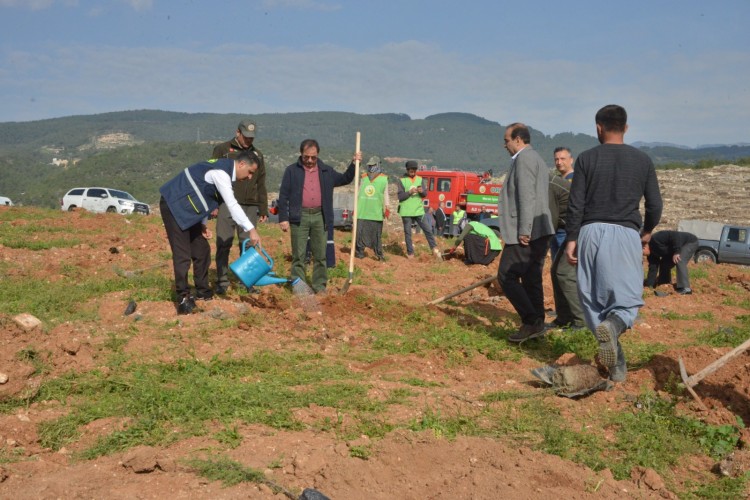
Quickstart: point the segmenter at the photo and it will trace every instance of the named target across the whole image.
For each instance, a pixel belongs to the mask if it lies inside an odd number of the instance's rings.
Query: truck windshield
[[[117,198],[130,200],[132,201],[136,201],[134,197],[128,193],[123,191],[115,190],[110,190],[112,196]]]

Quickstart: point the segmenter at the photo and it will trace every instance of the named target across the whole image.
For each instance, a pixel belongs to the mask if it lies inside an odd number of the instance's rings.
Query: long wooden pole
[[[348,278],[342,289],[341,294],[346,293],[353,281],[354,273],[354,265],[357,229],[357,205],[359,186],[359,173],[360,161],[357,157],[355,161],[355,174],[354,197],[354,202],[352,230],[352,239],[350,247],[350,256]],[[356,153],[360,153],[361,135],[360,131],[356,131],[355,150]]]
[[[480,286],[490,283],[498,278],[495,276],[490,276],[480,281],[459,290],[434,300],[427,303],[427,305],[433,305],[449,299],[469,291]]]

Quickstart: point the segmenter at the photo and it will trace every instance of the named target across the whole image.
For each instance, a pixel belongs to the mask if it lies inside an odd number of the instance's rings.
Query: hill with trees
[[[158,186],[186,166],[209,157],[215,143],[232,138],[237,123],[249,116],[237,114],[186,113],[151,110],[138,110],[66,117],[28,122],[0,122],[0,194],[22,204],[56,206],[63,194],[72,187],[98,185],[126,190],[142,201],[153,203],[158,200]],[[257,146],[267,157],[269,191],[276,190],[284,167],[296,160],[299,142],[313,136],[322,144],[321,159],[340,168],[347,163],[354,147],[354,133],[361,130],[363,156],[377,155],[384,159],[385,172],[401,174],[405,159],[415,159],[428,167],[477,171],[492,170],[496,175],[507,170],[511,160],[501,145],[504,125],[468,113],[441,113],[417,120],[398,113],[367,115],[339,111],[249,115],[258,122]],[[659,146],[642,148],[658,163],[676,162],[691,163],[706,159],[732,159],[750,156],[750,146],[713,147],[703,150]],[[532,128],[532,143],[544,158],[551,160],[554,148],[560,145],[569,146],[575,154],[598,144],[594,137],[585,134],[563,133],[551,136]]]

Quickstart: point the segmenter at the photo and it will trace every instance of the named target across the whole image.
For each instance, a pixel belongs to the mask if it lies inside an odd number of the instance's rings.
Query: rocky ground
[[[421,235],[418,259],[411,261],[402,256],[397,217],[387,226],[388,262],[356,261],[361,274],[346,294],[331,293],[321,300],[321,314],[305,312],[286,298],[289,294],[279,287],[265,287],[261,296],[234,295],[204,304],[200,313],[177,319],[171,301],[139,301],[136,318],[122,314],[131,296],[125,292],[106,294],[86,305],[97,310],[97,321],[25,327],[0,311],[0,371],[9,377],[0,387],[0,399],[34,394],[42,380],[100,367],[109,332],[132,332],[124,349],[128,355],[154,361],[172,361],[188,354],[204,361],[231,351],[235,357],[248,356],[260,349],[281,349],[296,345],[311,345],[324,356],[340,355],[343,348],[355,353],[367,350],[367,332],[383,328],[408,337],[407,315],[427,309],[434,324],[451,319],[477,323],[476,310],[487,326],[517,319],[507,301],[492,287],[481,287],[433,307],[425,303],[496,273],[496,265],[467,267],[457,258],[438,264],[429,257]],[[432,432],[394,431],[377,440],[342,441],[333,434],[310,429],[295,431],[273,430],[257,425],[239,425],[242,443],[227,452],[235,461],[264,470],[269,479],[290,489],[316,488],[331,498],[413,499],[434,498],[622,498],[674,497],[674,493],[652,469],[636,469],[630,479],[617,481],[607,469],[597,472],[576,463],[501,439],[462,436],[451,441]],[[196,475],[183,461],[217,445],[210,435],[181,440],[167,447],[140,447],[91,460],[76,459],[76,453],[123,423],[105,418],[87,425],[80,440],[56,451],[40,446],[38,425],[66,413],[65,404],[44,400],[0,415],[0,498],[284,498],[266,485],[243,483],[229,488]],[[545,398],[566,419],[578,423],[594,412],[629,411],[642,391],[663,391],[679,372],[677,360],[682,357],[689,373],[698,372],[730,349],[691,344],[694,332],[736,322],[737,316],[748,315],[747,300],[750,295],[750,270],[735,265],[701,265],[702,277],[693,281],[694,296],[647,297],[638,325],[628,335],[628,342],[666,345],[666,349],[642,366],[632,367],[626,384],[579,399],[559,398],[548,392]],[[482,405],[482,395],[499,391],[547,391],[528,372],[541,364],[534,352],[520,346],[512,359],[494,360],[478,355],[458,365],[435,355],[395,355],[370,363],[353,361],[348,368],[364,376],[372,394],[387,394],[402,377],[418,377],[434,384],[420,389],[412,404],[391,409],[391,419],[402,421],[418,417],[426,406],[448,413],[471,413]],[[10,278],[56,281],[78,269],[107,276],[147,267],[169,276],[169,267],[164,265],[168,249],[160,224],[149,224],[134,233],[119,216],[71,213],[43,224],[72,229],[85,240],[74,247],[34,251],[0,246],[0,259]],[[661,228],[675,228],[681,218],[699,218],[748,224],[750,169],[724,165],[715,169],[659,172],[666,207]],[[750,422],[750,355],[745,352],[696,386],[707,411],[687,397],[679,410],[712,424]],[[674,467],[670,485],[682,485],[698,480],[715,465],[707,458],[690,457]],[[46,374],[38,375],[31,361],[17,355],[30,346],[48,354]],[[272,255],[289,252],[288,238],[270,230],[263,243]],[[306,423],[336,415],[330,407],[300,408],[295,417]],[[734,475],[747,470],[748,450],[736,450]],[[337,233],[337,258],[348,262],[347,234]],[[366,445],[373,451],[366,461],[352,456],[351,448]],[[398,304],[385,314],[374,304],[381,298]],[[1,224],[29,225],[29,238],[34,238],[32,224],[20,217]],[[549,279],[544,283],[548,308],[554,309]],[[249,315],[256,322],[226,322]],[[334,292],[343,286],[342,278],[331,283]],[[750,443],[750,433],[743,431],[742,442]]]

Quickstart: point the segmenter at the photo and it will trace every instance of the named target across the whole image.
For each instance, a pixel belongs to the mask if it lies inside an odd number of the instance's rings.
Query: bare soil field
[[[562,342],[566,333],[516,346],[504,341],[518,319],[509,303],[494,286],[481,287],[431,307],[427,302],[495,274],[498,266],[465,266],[460,258],[435,263],[421,234],[416,236],[418,258],[407,261],[398,229],[401,220],[393,216],[386,229],[386,263],[368,257],[356,261],[357,277],[346,294],[339,293],[346,276],[334,276],[317,312],[301,307],[285,287],[267,286],[257,296],[232,291],[224,298],[202,303],[199,313],[178,317],[171,300],[138,300],[135,314],[123,314],[135,291],[103,292],[80,306],[93,313],[83,318],[24,329],[11,314],[0,305],[0,372],[9,378],[0,387],[0,402],[26,397],[28,404],[0,408],[0,498],[286,498],[312,487],[333,499],[518,498],[674,498],[692,485],[714,480],[715,461],[704,455],[685,456],[662,475],[647,466],[634,468],[629,478],[616,479],[608,466],[593,469],[576,460],[541,451],[532,440],[518,439],[523,422],[514,422],[514,437],[464,432],[454,437],[436,427],[414,428],[409,422],[423,422],[430,416],[474,416],[503,401],[488,399],[488,395],[516,394],[518,407],[528,399],[551,409],[564,426],[580,430],[594,415],[641,412],[643,393],[672,394],[679,377],[678,358],[683,359],[689,374],[696,373],[732,349],[695,342],[701,331],[737,331],[750,313],[750,270],[739,266],[692,264],[694,295],[657,297],[647,292],[637,325],[623,339],[632,363],[626,383],[576,399],[558,397],[531,375],[530,370],[545,364],[591,362],[565,353],[558,360],[549,346],[556,339]],[[121,362],[175,363],[186,358],[206,363],[218,357],[243,359],[262,351],[302,350],[341,364],[366,386],[368,399],[387,402],[397,391],[404,400],[385,406],[380,419],[395,425],[378,437],[342,433],[352,416],[336,407],[313,404],[293,409],[294,429],[234,422],[235,445],[227,446],[215,437],[226,424],[217,419],[208,431],[157,445],[143,445],[85,460],[80,454],[102,437],[129,426],[127,419],[107,417],[84,424],[75,438],[58,449],[43,446],[39,429],[73,410],[73,402],[37,397],[43,383],[73,373],[113,370],[112,351],[116,340]],[[40,238],[39,227],[77,236],[76,245],[40,249],[0,246],[0,268],[4,282],[37,281],[50,285],[78,276],[124,281],[141,272],[171,279],[168,245],[159,218],[139,219],[71,212],[33,221],[23,215],[35,208],[0,208],[0,232],[26,228],[29,242]],[[658,172],[666,209],[660,229],[673,229],[683,217],[750,224],[750,169],[723,165],[709,170],[675,170]],[[676,406],[681,413],[713,425],[750,423],[750,353],[743,353],[695,386],[708,411],[684,393]],[[460,359],[423,338],[413,347],[368,359],[378,331],[408,341],[416,329],[437,329],[448,323],[464,326],[467,335],[491,336],[502,347],[501,354],[468,352]],[[245,466],[262,471],[270,484],[244,481],[230,487],[197,474],[186,461],[218,452]],[[276,228],[262,227],[263,244],[281,269],[288,269],[289,239]],[[742,430],[729,475],[737,477],[750,469],[750,431]],[[348,264],[350,233],[336,232],[337,260]],[[548,309],[554,311],[551,284],[545,273],[545,298]],[[640,358],[630,353],[660,345],[654,354]],[[603,441],[614,442],[614,430],[609,430]],[[511,421],[515,414],[511,403],[505,418]]]

